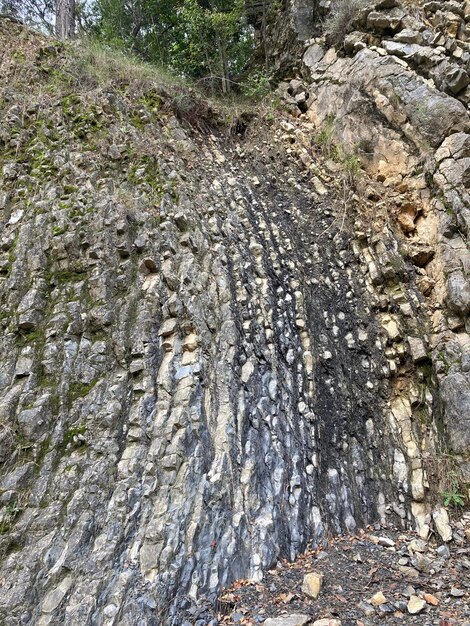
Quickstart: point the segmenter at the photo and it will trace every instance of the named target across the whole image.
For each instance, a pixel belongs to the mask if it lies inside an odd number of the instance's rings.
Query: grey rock
[[[163,337],[166,337],[172,335],[175,331],[178,325],[178,320],[175,318],[170,318],[164,322],[159,331],[159,335]]]
[[[264,626],[305,626],[311,623],[311,619],[308,615],[302,614],[293,614],[291,615],[285,616],[277,618],[269,618],[264,621]]]
[[[462,316],[467,316],[470,312],[470,282],[464,275],[462,271],[455,271],[449,277],[447,283],[447,299],[449,307],[456,313]]]
[[[384,41],[383,44],[384,49],[390,54],[401,58],[410,57],[426,50],[417,44],[409,43],[404,43],[394,40],[392,41]]]
[[[8,200],[8,195],[6,192],[2,191],[0,193],[0,209],[2,209],[2,210],[6,208]]]
[[[365,47],[364,38],[364,34],[360,32],[355,31],[346,35],[343,44],[344,49],[347,54],[354,53],[361,49]],[[310,67],[314,65],[308,58],[306,62],[305,55],[304,58],[304,63]]]
[[[303,93],[305,93],[305,87],[302,81],[298,80],[299,79],[294,79],[290,81],[289,86],[289,91],[290,93],[294,98],[299,95]]]
[[[452,587],[450,593],[450,595],[457,598],[464,597],[466,594],[466,592],[456,587]]]
[[[427,350],[423,342],[420,338],[416,337],[408,337],[408,343],[413,361],[414,363],[418,363],[428,358]]]
[[[405,14],[403,10],[399,7],[390,10],[372,11],[367,18],[367,24],[369,28],[386,31],[397,32],[400,27]]]
[[[431,571],[433,565],[432,560],[428,557],[424,555],[419,553],[415,553],[414,557],[412,559],[412,564],[417,570],[421,572],[428,573]]]
[[[121,157],[121,151],[119,147],[113,144],[108,148],[108,153],[109,157],[113,160],[119,160]]]
[[[455,159],[466,158],[470,157],[470,135],[465,133],[454,133],[445,139],[441,146],[436,152],[436,160],[439,161],[451,157]]]
[[[42,611],[45,613],[52,613],[61,603],[67,593],[71,587],[73,583],[73,577],[70,575],[65,577],[62,581],[45,596],[42,606]]]
[[[303,63],[309,68],[315,68],[315,67],[323,57],[326,51],[318,44],[313,45],[308,47],[303,57]]]
[[[465,452],[470,444],[470,391],[468,374],[464,374],[457,372],[452,372],[445,377],[441,384],[441,394],[444,410],[444,415],[449,434],[452,447],[457,453],[461,453]]]
[[[444,544],[442,545],[437,547],[436,549],[436,553],[442,558],[448,559],[450,556],[450,551],[448,545]]]
[[[463,69],[458,67],[454,67],[449,71],[447,72],[445,80],[447,85],[452,92],[452,93],[457,94],[461,92],[470,82],[470,78],[467,73]]]
[[[420,44],[423,42],[423,38],[422,34],[418,31],[406,28],[402,30],[394,36],[394,40],[401,43],[414,44]]]
[[[2,477],[0,483],[0,489],[5,491],[12,490],[24,490],[27,486],[34,470],[34,463],[26,463],[7,474]]]
[[[394,38],[390,54],[368,47],[375,36],[421,27],[385,0],[362,10],[357,28],[367,22],[374,31],[348,37],[349,58],[315,44],[308,46],[295,83],[281,87],[299,117],[295,97],[309,108],[305,117],[267,128],[259,144],[232,142],[181,123],[169,111],[134,100],[131,89],[109,94],[77,84],[80,112],[104,116],[98,137],[78,138],[57,98],[41,98],[41,109],[31,109],[32,80],[27,93],[6,94],[3,74],[0,138],[8,147],[1,192],[7,193],[0,235],[0,439],[2,506],[16,507],[3,538],[19,548],[0,562],[0,624],[87,624],[102,618],[121,626],[152,623],[162,626],[215,623],[208,601],[239,577],[260,580],[264,569],[281,558],[292,558],[325,535],[363,527],[394,511],[405,527],[413,514],[429,529],[423,502],[409,502],[409,496],[424,499],[424,479],[412,422],[417,399],[405,392],[391,412],[389,401],[407,354],[403,339],[429,329],[426,305],[413,284],[426,276],[404,260],[402,239],[391,224],[357,238],[335,219],[344,209],[330,192],[330,177],[319,167],[310,181],[314,134],[334,116],[332,141],[359,144],[363,161],[401,204],[401,188],[415,183],[425,198],[424,177],[408,176],[418,168],[417,153],[423,144],[443,150],[435,175],[443,206],[431,215],[445,213],[452,225],[439,225],[437,250],[446,272],[468,274],[465,256],[469,211],[461,187],[468,183],[467,106],[414,72],[417,62],[430,72],[442,57],[450,58],[453,46],[430,50],[433,32]],[[465,413],[469,383],[460,354],[445,336],[442,353],[450,357],[438,374],[442,388],[426,386],[422,395],[432,421],[430,391],[442,404],[446,430],[430,424],[429,433],[447,432],[456,454],[467,454],[469,425]],[[290,5],[274,64],[282,75],[300,18],[312,26],[313,0]],[[39,179],[15,153],[15,146],[30,146],[38,126],[53,167]],[[419,232],[429,213],[411,207],[409,231]],[[2,72],[10,72],[9,51],[2,44]],[[131,153],[134,177],[120,158]],[[436,275],[436,308],[444,277]],[[462,313],[462,284],[453,297]],[[155,87],[155,100],[171,98]],[[149,184],[148,164],[159,184]],[[465,320],[453,329],[463,338]],[[188,594],[201,600],[197,607],[188,600]],[[333,177],[342,172],[332,163]],[[409,567],[406,576],[420,575]]]

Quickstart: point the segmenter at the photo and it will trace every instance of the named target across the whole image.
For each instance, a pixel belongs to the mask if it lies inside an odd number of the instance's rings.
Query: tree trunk
[[[224,94],[228,93],[230,87],[228,79],[228,66],[226,50],[226,43],[224,38],[217,33],[216,36],[216,45],[218,49],[219,59],[219,67],[222,90]]]
[[[56,17],[55,28],[56,36],[61,39],[72,38],[75,33],[75,23],[76,11],[75,0],[57,0],[56,9]]]

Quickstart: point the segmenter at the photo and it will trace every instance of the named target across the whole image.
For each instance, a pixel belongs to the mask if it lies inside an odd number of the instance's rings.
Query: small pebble
[[[425,600],[417,596],[412,595],[408,602],[407,608],[409,613],[414,615],[419,613],[425,608],[426,604]]]
[[[370,604],[376,607],[386,603],[388,601],[387,600],[382,592],[378,592],[372,596],[369,601]]]
[[[456,598],[462,597],[465,595],[465,591],[455,587],[452,587],[450,593],[453,597],[458,597]]]

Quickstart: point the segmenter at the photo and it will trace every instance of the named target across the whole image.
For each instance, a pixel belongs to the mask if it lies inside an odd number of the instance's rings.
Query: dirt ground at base
[[[292,563],[284,561],[268,572],[261,583],[239,581],[220,595],[218,620],[221,625],[261,625],[266,619],[297,614],[309,615],[312,625],[317,619],[327,618],[339,620],[342,626],[411,625],[432,626],[470,626],[470,544],[445,544],[441,541],[422,542],[414,532],[401,533],[395,530],[376,527],[348,536],[332,539],[321,549],[308,551]],[[315,601],[301,591],[304,575],[313,572],[322,575],[321,592]],[[408,605],[411,596],[415,596],[425,601],[425,607],[417,614],[409,614]],[[374,606],[373,597],[381,592],[385,600]]]

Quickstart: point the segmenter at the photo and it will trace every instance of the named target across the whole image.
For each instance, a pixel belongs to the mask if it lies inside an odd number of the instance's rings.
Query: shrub
[[[364,0],[334,0],[331,6],[330,12],[324,21],[324,32],[326,36],[328,44],[337,47],[341,47],[346,35],[354,30],[354,23],[365,4]]]
[[[271,89],[269,77],[265,72],[257,70],[251,73],[241,82],[241,92],[247,97],[254,100],[261,100],[267,96],[270,93]]]

